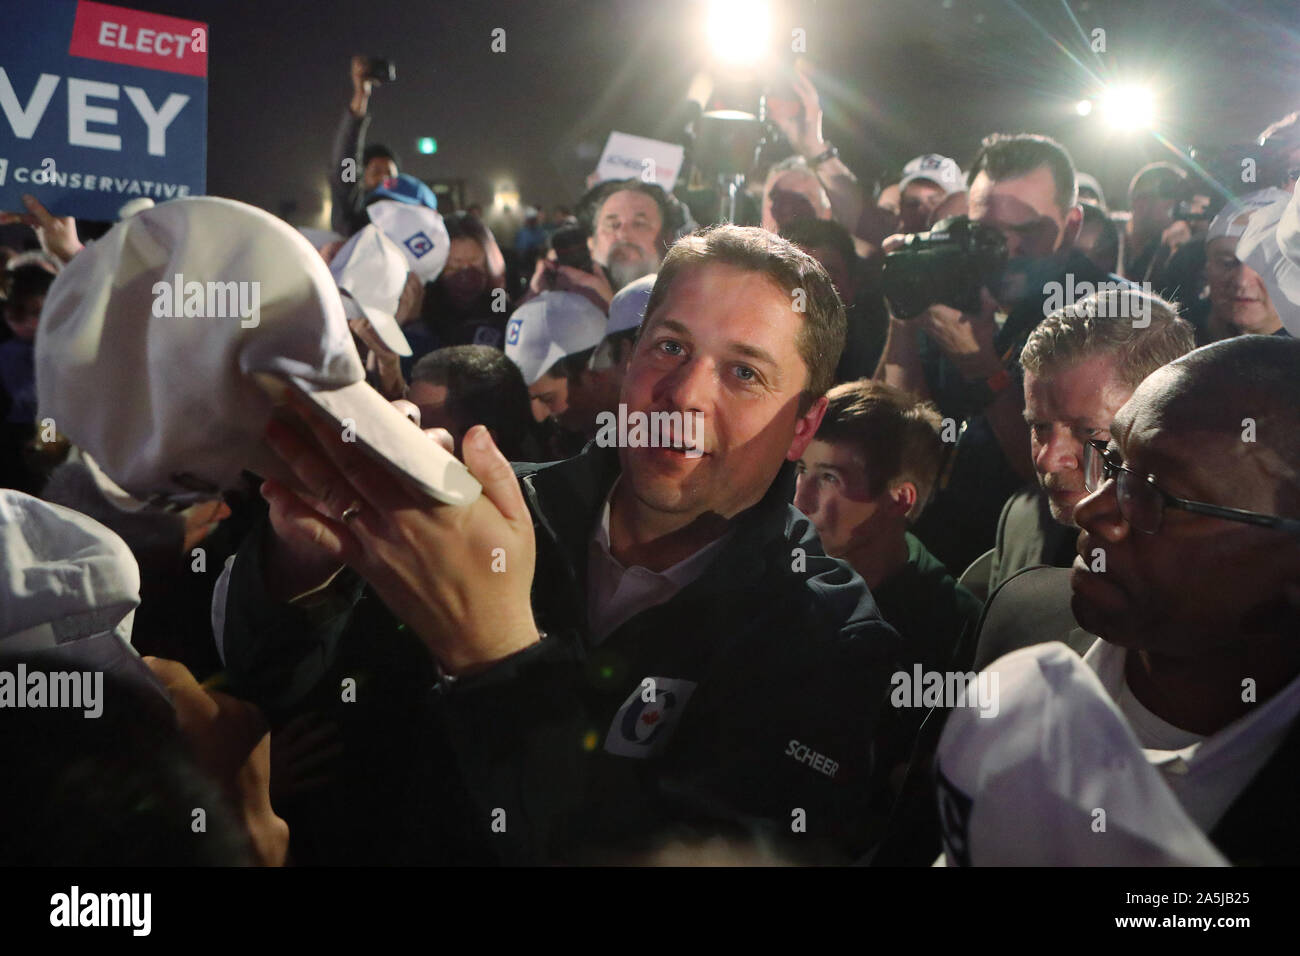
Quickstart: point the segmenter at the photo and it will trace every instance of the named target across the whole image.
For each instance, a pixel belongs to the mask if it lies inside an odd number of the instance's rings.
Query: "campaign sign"
[[[684,147],[680,145],[614,131],[610,135],[596,169],[598,177],[601,181],[613,179],[638,178],[648,183],[656,183],[670,193],[674,187],[684,158]]]
[[[0,37],[0,211],[23,212],[21,195],[30,192],[55,214],[114,222],[122,205],[142,196],[157,201],[205,193],[206,155],[208,29],[204,23],[82,0],[42,0],[6,6]]]

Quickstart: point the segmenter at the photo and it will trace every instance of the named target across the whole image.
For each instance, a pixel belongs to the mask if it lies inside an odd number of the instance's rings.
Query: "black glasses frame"
[[[1125,494],[1117,494],[1124,519],[1142,533],[1155,534],[1163,522],[1164,510],[1168,508],[1285,531],[1294,534],[1300,534],[1300,520],[1189,500],[1177,497],[1160,488],[1151,475],[1143,475],[1125,466],[1111,461],[1106,455],[1108,442],[1090,438],[1086,443],[1083,467],[1086,491],[1095,492],[1107,480],[1115,479],[1122,472],[1141,482],[1160,497],[1162,505],[1155,527],[1149,530],[1137,526],[1125,513]],[[1088,487],[1088,477],[1092,471],[1092,459],[1095,454],[1102,462],[1102,480],[1094,487]]]

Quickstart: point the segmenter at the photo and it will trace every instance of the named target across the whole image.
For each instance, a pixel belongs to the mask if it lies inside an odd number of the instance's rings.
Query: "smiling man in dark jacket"
[[[665,443],[629,427],[612,450],[601,438],[574,459],[547,466],[508,466],[483,429],[470,430],[463,444],[466,464],[484,486],[484,496],[464,509],[423,504],[338,436],[310,422],[314,444],[273,425],[267,438],[313,497],[267,483],[271,522],[246,542],[231,569],[222,640],[233,684],[280,715],[300,706],[316,684],[338,698],[337,653],[364,638],[373,659],[390,647],[413,662],[403,677],[419,727],[389,727],[388,736],[414,737],[426,771],[411,771],[408,790],[367,806],[386,815],[378,830],[407,834],[406,855],[425,858],[535,862],[578,859],[591,850],[632,852],[672,834],[764,834],[794,848],[845,858],[867,851],[878,836],[881,785],[871,742],[890,723],[884,709],[898,638],[881,619],[864,583],[846,564],[825,557],[811,524],[790,506],[794,462],[817,431],[844,337],[843,308],[821,266],[787,242],[760,230],[726,226],[678,242],[663,264],[621,393],[627,416],[661,414],[674,423]]]

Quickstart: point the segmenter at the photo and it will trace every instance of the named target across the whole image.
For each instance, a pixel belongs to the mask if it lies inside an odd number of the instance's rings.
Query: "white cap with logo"
[[[402,250],[372,222],[352,236],[330,262],[329,267],[343,297],[345,313],[349,319],[363,318],[368,321],[384,344],[399,356],[411,356],[412,350],[395,317],[409,272],[408,261]]]
[[[445,266],[449,254],[450,240],[441,214],[426,206],[387,199],[382,199],[370,203],[366,208],[371,222],[379,227],[406,255],[410,267],[425,284],[435,281]]]
[[[919,180],[930,181],[944,190],[945,196],[966,190],[966,184],[959,166],[955,160],[938,154],[926,154],[913,159],[904,166],[902,178],[899,183],[900,194],[913,182]]]
[[[287,389],[296,389],[321,416],[355,437],[357,445],[421,493],[448,504],[469,504],[482,490],[470,472],[367,384],[334,278],[311,244],[289,225],[260,209],[225,198],[193,197],[166,202],[121,222],[72,260],[49,290],[35,347],[39,415],[91,455],[107,476],[136,499],[177,509],[239,485],[243,469],[297,485],[263,439],[264,429]]]
[[[516,310],[507,323],[505,353],[520,369],[526,384],[531,386],[562,358],[594,348],[606,335],[607,319],[603,312],[582,295],[573,292],[547,291],[526,302]]]

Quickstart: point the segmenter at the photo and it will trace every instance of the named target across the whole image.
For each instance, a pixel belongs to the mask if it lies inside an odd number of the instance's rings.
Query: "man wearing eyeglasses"
[[[1035,569],[1014,580],[1032,583],[1019,602],[997,612],[1033,616],[1051,601],[1068,602],[1079,627],[1069,637],[1096,637],[1084,657],[1185,811],[1228,859],[1237,864],[1295,863],[1300,854],[1300,826],[1292,810],[1294,783],[1300,773],[1300,419],[1300,342],[1273,337],[1243,336],[1199,349],[1151,374],[1115,416],[1107,443],[1094,438],[1086,448],[1084,467],[1088,495],[1073,510],[1082,531],[1073,570]],[[1043,631],[1040,641],[1066,636]]]

